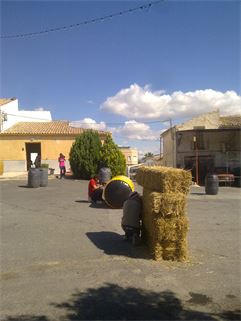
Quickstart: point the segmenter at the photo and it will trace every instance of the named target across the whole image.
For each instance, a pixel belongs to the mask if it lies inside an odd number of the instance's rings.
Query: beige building
[[[20,172],[28,170],[31,164],[34,160],[37,154],[41,154],[41,162],[49,164],[49,167],[56,169],[58,172],[58,162],[57,160],[60,153],[63,153],[66,157],[66,167],[68,171],[69,165],[68,159],[71,147],[77,136],[82,133],[84,129],[71,127],[68,121],[50,121],[46,122],[20,122],[14,125],[10,128],[0,133],[0,162],[2,162],[4,172]],[[99,131],[100,138],[103,142],[108,132]]]
[[[241,155],[241,115],[233,116],[220,116],[218,111],[215,112],[207,113],[194,118],[184,123],[171,128],[161,134],[162,162],[163,166],[180,167],[192,170],[194,179],[196,179],[196,168],[198,168],[198,177],[201,183],[208,171],[214,171],[222,168],[222,170],[228,173],[240,167]]]
[[[138,164],[138,152],[136,148],[132,148],[128,146],[118,146],[120,150],[123,154],[125,157],[126,161],[126,165],[129,166]]]

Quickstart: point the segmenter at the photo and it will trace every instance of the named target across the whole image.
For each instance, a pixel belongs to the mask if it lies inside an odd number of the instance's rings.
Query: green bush
[[[123,154],[119,149],[117,145],[114,142],[110,134],[108,134],[106,139],[101,149],[101,154],[100,156],[101,160],[100,167],[107,167],[111,169],[112,175],[112,176],[121,175],[125,175],[126,171],[126,162],[125,158]]]
[[[93,130],[85,130],[82,134],[77,137],[71,148],[69,156],[70,165],[74,176],[78,178],[85,179],[90,179],[94,175],[98,173],[101,167],[106,167],[111,168],[112,176],[121,175],[125,175],[126,169],[126,162],[124,156],[112,139],[111,135],[107,133],[106,140],[102,146],[98,132]]]
[[[69,156],[69,160],[72,171],[75,177],[83,179],[90,179],[90,177],[97,173],[99,168],[100,160],[101,141],[98,132],[93,130],[86,130],[77,137],[71,148]]]
[[[42,168],[44,168],[48,169],[49,168],[49,164],[45,163],[43,163],[39,166]]]

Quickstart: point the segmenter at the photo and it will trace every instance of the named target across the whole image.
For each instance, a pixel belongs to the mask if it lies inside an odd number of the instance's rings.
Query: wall
[[[0,108],[1,112],[3,112],[7,114],[7,121],[3,121],[2,123],[1,130],[5,130],[9,128],[18,122],[36,122],[51,121],[52,119],[50,111],[38,110],[31,111],[23,110],[18,110],[18,101],[19,100],[15,99],[6,104],[1,106]]]
[[[163,133],[162,133],[161,137],[162,141],[163,154],[162,156],[161,165],[169,167],[176,167],[176,145],[175,140],[176,142],[176,137],[175,133],[176,129],[174,126],[173,128],[169,129]]]
[[[191,130],[195,128],[196,127],[203,127],[206,129],[217,129],[219,125],[220,119],[219,111],[216,111],[204,114],[203,114],[188,121],[184,123],[177,126],[176,125],[177,131],[184,130]]]
[[[213,157],[215,167],[227,167],[234,168],[240,166],[241,156],[241,148],[240,144],[241,140],[241,131],[238,129],[228,130],[213,130],[199,131],[202,133],[203,141],[202,148],[198,147],[198,156],[209,156]],[[177,164],[184,168],[184,158],[188,156],[195,156],[195,152],[194,148],[193,137],[196,135],[197,136],[197,131],[185,131],[177,133]]]
[[[58,157],[61,152],[66,156],[66,161],[69,157],[69,152],[72,145],[75,140],[75,137],[47,137],[37,137],[27,136],[23,137],[15,136],[1,136],[0,143],[0,160],[4,160],[4,171],[24,171],[27,169],[26,158],[26,147],[25,143],[41,143],[41,155],[42,163],[48,163],[50,167],[58,169]],[[69,169],[69,162],[67,160],[66,165],[66,168]]]
[[[126,164],[127,166],[134,165],[138,164],[138,153],[137,149],[131,148],[127,148],[119,147],[120,151],[122,152],[125,157],[126,161]]]

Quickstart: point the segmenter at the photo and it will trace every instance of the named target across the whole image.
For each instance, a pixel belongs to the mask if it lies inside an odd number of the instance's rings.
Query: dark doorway
[[[205,182],[205,177],[207,174],[207,173],[211,172],[214,167],[214,157],[209,155],[205,156],[198,156],[198,168],[199,184],[203,185]],[[185,168],[186,169],[190,169],[192,173],[192,176],[195,182],[196,182],[196,157],[194,156],[189,156],[184,158]]]
[[[36,159],[37,154],[39,154],[41,158],[41,143],[25,143],[26,149],[25,147],[26,151],[27,169],[28,170],[34,163],[35,157]]]

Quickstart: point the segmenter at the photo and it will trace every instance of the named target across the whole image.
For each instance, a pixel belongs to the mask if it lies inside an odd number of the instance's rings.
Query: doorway
[[[198,170],[199,182],[202,186],[205,182],[205,177],[208,173],[212,172],[211,171],[214,167],[214,157],[209,155],[205,156],[204,157],[203,155],[198,157]],[[194,181],[196,181],[196,157],[194,156],[189,156],[184,158],[185,169],[187,169],[191,170]]]
[[[29,170],[34,163],[35,160],[37,155],[39,154],[41,160],[41,143],[25,143],[26,156],[27,166],[27,170]]]

